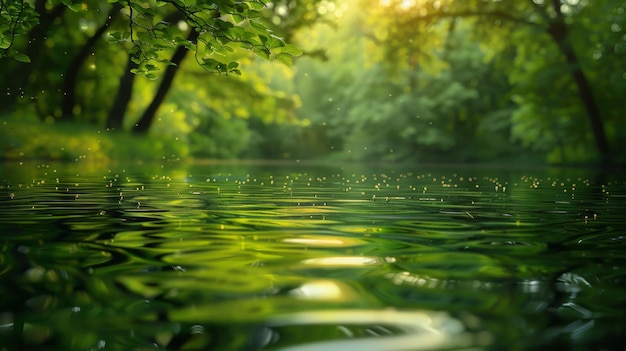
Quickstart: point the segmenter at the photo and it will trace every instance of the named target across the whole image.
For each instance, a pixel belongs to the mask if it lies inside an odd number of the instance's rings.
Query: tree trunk
[[[74,117],[74,108],[76,104],[76,86],[80,70],[92,49],[100,38],[105,32],[114,18],[119,12],[122,7],[119,3],[114,4],[109,13],[105,22],[97,30],[92,37],[90,37],[70,63],[67,70],[65,71],[62,91],[64,95],[61,103],[62,115],[60,119],[66,121],[72,121]]]
[[[561,4],[560,0],[552,0],[552,5],[556,15],[548,29],[549,33],[556,43],[565,57],[568,64],[572,69],[571,74],[574,81],[578,89],[579,96],[584,106],[588,116],[597,150],[602,158],[605,159],[609,157],[610,150],[600,112],[589,81],[582,68],[569,38],[569,33],[564,16],[560,8]]]
[[[158,109],[164,100],[171,86],[177,70],[188,51],[187,47],[179,46],[175,51],[170,61],[173,65],[167,66],[165,73],[154,98],[142,116],[132,129],[134,133],[142,134],[147,132],[151,126]],[[194,42],[197,40],[199,34],[196,30],[192,28],[187,38],[187,40]]]
[[[120,83],[114,102],[109,111],[106,123],[106,128],[110,130],[122,130],[124,117],[128,105],[131,99],[134,80],[136,75],[130,71],[136,68],[139,66],[132,60],[133,56],[129,54],[125,70],[120,80]]]
[[[108,130],[123,130],[123,123],[128,105],[132,97],[133,87],[136,74],[132,73],[132,70],[137,68],[140,66],[132,60],[133,56],[129,55],[126,66],[120,81],[114,102],[109,111],[105,125]],[[164,20],[165,21],[170,23],[178,21],[184,18],[180,12],[176,11],[169,14]]]

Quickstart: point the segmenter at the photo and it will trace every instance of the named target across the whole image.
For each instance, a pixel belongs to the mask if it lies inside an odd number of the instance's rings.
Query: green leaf
[[[241,15],[235,14],[233,14],[231,15],[234,21],[238,24],[242,22],[246,19],[246,17]]]
[[[284,41],[280,38],[273,35],[271,35],[267,37],[265,42],[264,43],[264,44],[267,48],[271,50],[277,48],[285,46],[285,45]]]
[[[276,50],[281,52],[279,53],[283,53],[288,54],[295,57],[300,56],[303,54],[302,50],[301,50],[296,46],[292,44],[286,44],[286,45],[282,47],[278,50]]]
[[[288,67],[291,67],[292,65],[292,56],[288,54],[281,53],[276,55],[275,56],[274,58],[278,61],[284,64]]]
[[[107,41],[114,42],[121,41],[122,39],[122,34],[119,32],[113,32],[109,33],[107,39],[109,40]]]
[[[12,54],[12,57],[17,61],[25,63],[29,63],[31,62],[30,58],[26,55],[18,52],[16,52]]]
[[[243,38],[246,33],[245,29],[236,25],[228,30],[228,34],[233,40],[237,40]]]
[[[217,70],[220,65],[222,65],[222,63],[214,59],[210,58],[204,58],[201,64],[203,68],[209,71],[213,71]]]
[[[224,21],[220,19],[216,19],[214,25],[215,23],[215,25],[219,31],[227,32],[228,30],[234,26],[232,23]]]
[[[178,37],[178,38],[175,39],[176,44],[179,46],[183,46],[190,50],[195,50],[196,46],[195,44],[183,38]]]
[[[81,3],[71,3],[69,0],[66,4],[64,0],[64,2],[68,8],[70,8],[72,11],[77,12],[83,11],[83,4]]]
[[[239,13],[241,13],[248,9],[248,6],[244,3],[238,2],[240,3],[235,3],[235,5],[234,10]]]
[[[259,11],[253,10],[248,10],[244,12],[244,17],[250,19],[260,18],[264,15]]]
[[[2,37],[0,40],[0,49],[7,49],[11,46],[12,42],[6,37]]]
[[[264,8],[266,7],[265,2],[261,1],[251,1],[247,2],[247,4],[249,7],[255,10],[259,10]]]
[[[269,30],[267,26],[256,20],[250,20],[249,22],[252,28],[253,27],[255,29],[265,33],[269,32]]]
[[[263,49],[255,49],[254,52],[256,55],[264,59],[269,60],[270,56],[270,54],[269,50]]]

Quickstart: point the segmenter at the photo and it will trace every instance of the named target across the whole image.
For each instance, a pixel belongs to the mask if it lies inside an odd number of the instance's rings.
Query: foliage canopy
[[[157,63],[172,63],[160,54],[167,49],[183,46],[192,51],[197,62],[207,70],[213,72],[241,74],[237,62],[221,62],[213,57],[227,57],[237,47],[243,47],[266,59],[275,59],[290,66],[293,57],[301,54],[300,50],[274,34],[262,19],[262,13],[267,1],[263,0],[238,1],[226,0],[207,1],[185,0],[154,0],[144,1],[122,0],[109,0],[110,5],[121,11],[127,22],[126,26],[109,32],[107,37],[110,42],[124,44],[138,65],[134,72],[143,74],[151,78],[156,78]],[[0,23],[0,57],[10,57],[23,62],[30,62],[30,58],[15,47],[15,41],[21,37],[25,37],[39,22],[39,13],[25,0],[2,0]],[[63,0],[59,3],[54,1],[48,2],[47,6],[65,6],[75,12],[100,11],[101,6],[99,2],[86,3]],[[197,40],[187,40],[182,33],[188,30],[199,32]]]

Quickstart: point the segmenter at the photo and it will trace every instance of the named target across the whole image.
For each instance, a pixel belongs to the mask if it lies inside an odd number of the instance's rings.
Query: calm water
[[[375,166],[307,166],[295,164],[272,166],[224,164],[94,168],[78,165],[1,165],[0,181],[0,350],[419,350],[619,350],[626,341],[626,177],[578,170],[505,170],[501,169]]]

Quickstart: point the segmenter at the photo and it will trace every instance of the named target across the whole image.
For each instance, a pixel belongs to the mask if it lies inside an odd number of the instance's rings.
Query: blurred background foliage
[[[167,58],[194,42],[183,20],[161,9],[160,19],[170,19],[171,47],[159,47],[157,64],[147,72],[145,62],[132,64],[133,47],[119,41],[128,26],[126,2],[34,0],[30,3],[36,19],[7,45],[11,0],[2,0],[2,77],[0,103],[0,156],[6,159],[90,159],[100,162],[121,159],[243,158],[381,161],[520,162],[586,163],[601,161],[625,163],[626,123],[623,98],[626,94],[626,14],[626,5],[620,0],[464,0],[352,0],[348,1],[306,0],[248,1],[249,15],[264,26],[251,29],[264,35],[263,46],[275,46],[274,61],[266,61],[263,52],[247,47],[215,50],[209,60],[199,60],[197,51],[176,65],[172,83],[149,125],[139,134],[137,126],[157,96],[168,69]],[[128,104],[121,110],[114,108],[129,69],[135,69],[127,92]],[[234,10],[234,1],[217,1],[227,10]],[[304,55],[281,42],[271,38],[298,45]],[[259,3],[265,3],[257,18],[251,15]],[[229,35],[241,35],[228,26]],[[250,29],[250,21],[237,24]]]

